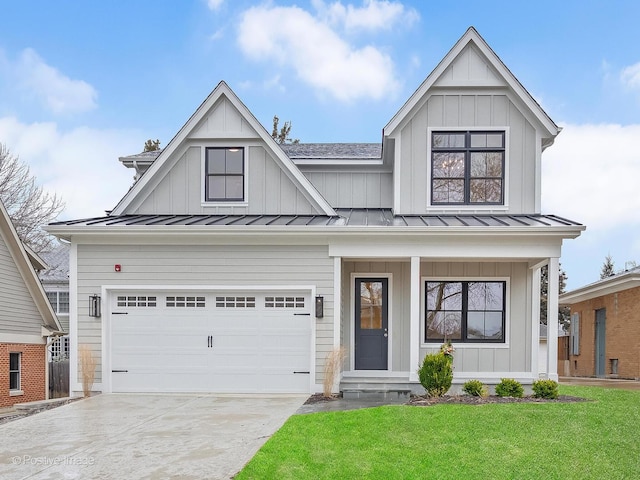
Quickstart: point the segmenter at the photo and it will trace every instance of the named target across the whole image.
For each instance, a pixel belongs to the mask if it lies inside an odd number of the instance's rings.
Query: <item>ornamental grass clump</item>
[[[438,353],[426,355],[418,372],[420,382],[429,396],[438,397],[445,395],[451,386],[453,378],[453,355],[454,349],[450,342],[444,343]]]
[[[522,398],[524,394],[524,390],[521,383],[514,379],[502,378],[500,383],[495,387],[495,391],[497,395],[501,397],[505,397]]]
[[[535,398],[552,399],[557,399],[559,395],[558,390],[558,383],[552,380],[548,379],[546,380],[538,380],[533,383],[532,388]]]

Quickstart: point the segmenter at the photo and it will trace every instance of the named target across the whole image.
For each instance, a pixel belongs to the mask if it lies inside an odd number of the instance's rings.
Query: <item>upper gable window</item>
[[[205,201],[245,201],[244,182],[245,178],[244,149],[239,147],[237,148],[212,148],[206,148],[205,175]]]
[[[474,205],[483,204],[504,205],[505,155],[505,131],[500,131],[433,131],[431,141],[431,205]]]

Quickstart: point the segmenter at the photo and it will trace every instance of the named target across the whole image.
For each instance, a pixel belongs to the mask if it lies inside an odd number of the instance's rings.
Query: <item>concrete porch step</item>
[[[373,387],[371,388],[343,388],[342,392],[344,400],[360,400],[383,401],[392,401],[403,402],[409,400],[411,393],[411,389],[393,389]]]

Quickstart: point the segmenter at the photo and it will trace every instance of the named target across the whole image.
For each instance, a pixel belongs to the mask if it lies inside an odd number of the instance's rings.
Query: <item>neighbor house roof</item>
[[[60,332],[62,328],[53,310],[34,268],[30,254],[20,239],[7,211],[0,200],[0,233],[12,257],[14,262],[20,273],[39,313],[43,321],[43,326],[50,330]],[[44,263],[39,260],[38,263]]]
[[[572,305],[584,301],[610,294],[617,293],[632,288],[640,286],[640,266],[632,269],[592,283],[565,293],[559,296],[559,300],[562,305]]]
[[[44,258],[49,267],[39,273],[39,277],[44,283],[69,282],[69,262],[70,246],[69,244],[60,242],[54,249],[49,252],[43,253]]]

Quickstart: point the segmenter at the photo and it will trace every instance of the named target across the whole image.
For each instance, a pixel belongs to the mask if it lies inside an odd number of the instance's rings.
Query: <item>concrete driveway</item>
[[[227,479],[238,473],[263,444],[305,402],[306,396],[214,395],[196,395],[107,394],[81,400],[0,426],[0,477],[4,479],[86,479],[140,478]]]

